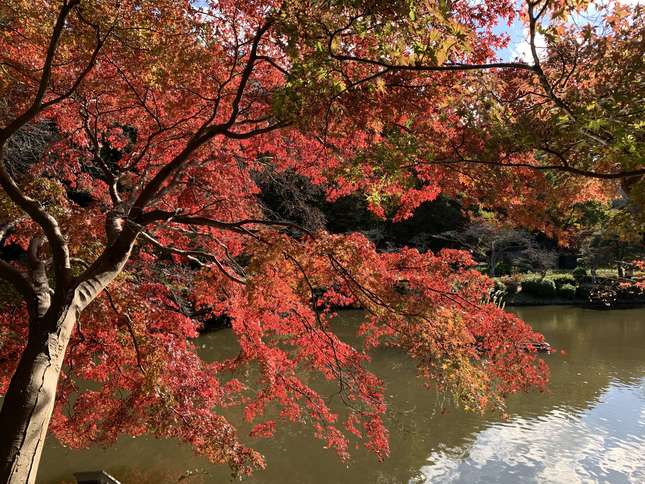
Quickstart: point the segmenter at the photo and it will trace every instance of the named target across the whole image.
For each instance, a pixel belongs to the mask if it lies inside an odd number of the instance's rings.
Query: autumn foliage
[[[0,320],[0,394],[17,389],[8,385],[23,354],[47,355],[53,341],[65,352],[50,429],[64,444],[77,447],[114,441],[121,433],[177,438],[190,443],[196,451],[245,475],[265,463],[221,413],[228,406],[242,406],[256,437],[271,437],[278,419],[312,426],[317,436],[347,459],[349,439],[358,438],[381,458],[389,454],[382,381],[367,369],[370,349],[385,345],[406,352],[417,362],[420,377],[470,409],[502,408],[506,394],[546,385],[546,366],[527,346],[542,339],[523,322],[490,302],[491,281],[474,269],[470,255],[459,251],[379,253],[363,235],[332,235],[268,217],[259,202],[255,175],[267,169],[292,170],[324,188],[330,200],[358,192],[365,194],[373,212],[400,220],[441,193],[460,199],[465,206],[496,210],[503,221],[556,234],[553,212],[581,200],[610,200],[622,187],[641,199],[643,171],[624,151],[639,151],[643,129],[631,112],[615,121],[632,88],[617,72],[603,70],[603,63],[620,44],[626,65],[635,62],[632,32],[643,30],[640,9],[629,18],[607,11],[610,33],[587,32],[588,44],[576,49],[564,19],[571,9],[565,2],[538,2],[520,11],[528,25],[552,16],[551,57],[533,62],[497,62],[495,52],[509,40],[494,29],[500,19],[517,18],[515,2],[311,1],[220,1],[216,2],[109,0],[51,2],[18,0],[0,5],[0,140],[3,150],[0,201],[2,242],[22,255],[1,262],[3,308]],[[228,317],[240,348],[234,359],[205,364],[196,354],[193,341],[206,319]],[[333,333],[334,308],[349,305],[364,308],[363,347],[349,346]],[[347,410],[340,416],[316,388],[319,380],[334,382]],[[621,96],[602,103],[609,82]]]

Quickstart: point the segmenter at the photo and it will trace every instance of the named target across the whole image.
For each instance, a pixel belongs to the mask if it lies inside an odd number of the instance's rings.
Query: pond
[[[509,419],[502,420],[496,415],[481,416],[465,413],[448,405],[441,396],[427,391],[416,378],[413,365],[399,353],[390,350],[376,351],[371,368],[386,381],[388,399],[395,404],[388,417],[391,434],[391,458],[381,463],[364,450],[355,450],[350,464],[343,464],[305,429],[291,426],[280,428],[274,440],[252,442],[266,457],[269,467],[247,481],[254,483],[446,483],[609,482],[614,483],[645,482],[645,309],[618,310],[603,312],[577,308],[552,306],[516,308],[515,312],[544,334],[550,343],[565,354],[556,353],[546,356],[551,368],[551,382],[548,392],[515,395],[508,402]],[[43,455],[39,483],[73,482],[71,474],[75,471],[105,469],[124,483],[226,482],[231,478],[226,468],[212,465],[192,453],[189,447],[178,442],[125,437],[108,449],[69,450],[49,438]],[[213,359],[234,349],[234,342],[226,330],[202,336],[198,341],[204,358]],[[348,335],[361,317],[361,312],[344,312],[336,324],[340,335]]]

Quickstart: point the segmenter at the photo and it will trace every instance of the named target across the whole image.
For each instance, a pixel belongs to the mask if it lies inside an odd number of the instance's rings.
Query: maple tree
[[[531,63],[497,61],[494,52],[508,40],[494,29],[500,18],[511,20],[518,14],[514,2],[506,0],[435,2],[361,0],[217,1],[67,0],[60,2],[14,0],[0,5],[0,129],[1,242],[19,248],[19,257],[0,259],[0,278],[4,280],[0,336],[0,393],[5,395],[0,416],[0,478],[8,482],[34,482],[47,430],[70,447],[113,441],[122,433],[175,437],[190,443],[197,452],[244,475],[265,464],[260,454],[245,445],[219,410],[230,405],[244,405],[246,418],[256,423],[251,435],[270,437],[277,423],[264,414],[275,408],[280,419],[310,424],[319,438],[347,459],[349,439],[358,438],[381,458],[388,454],[382,382],[365,368],[369,349],[384,344],[403,350],[416,360],[420,375],[470,409],[501,407],[506,393],[546,384],[546,367],[526,346],[542,340],[526,324],[488,301],[491,281],[474,270],[470,255],[460,251],[379,253],[364,236],[311,233],[289,221],[264,218],[253,175],[265,169],[292,170],[325,188],[330,199],[362,190],[375,213],[401,219],[442,192],[505,210],[506,216],[526,226],[544,223],[542,214],[564,200],[610,197],[619,187],[598,180],[629,180],[631,193],[642,193],[642,171],[624,151],[640,153],[642,127],[632,114],[615,118],[634,93],[601,104],[604,90],[633,88],[603,63],[617,44],[626,66],[637,61],[635,41],[642,23],[638,8],[631,23],[608,11],[609,33],[588,33],[584,64],[559,54]],[[191,341],[204,319],[222,315],[229,317],[241,350],[236,358],[208,364],[198,358]],[[568,48],[576,34],[556,20],[570,8],[566,1],[543,1],[521,6],[532,33],[546,12],[551,16],[553,50]],[[331,331],[332,306],[361,305],[368,316],[359,330],[365,347],[350,347]],[[342,421],[304,375],[312,373],[335,382],[348,410]],[[545,155],[543,135],[551,146],[565,142],[570,131],[580,133],[572,160],[555,151],[557,167]],[[560,61],[573,68],[568,81],[552,82]],[[531,92],[506,102],[499,92]],[[536,134],[526,128],[537,122],[550,128]],[[575,109],[567,97],[587,93]],[[554,168],[568,180],[548,178]]]

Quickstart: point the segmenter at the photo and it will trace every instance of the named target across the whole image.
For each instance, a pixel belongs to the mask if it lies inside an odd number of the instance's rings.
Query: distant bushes
[[[576,295],[576,286],[575,286],[571,284],[564,284],[557,289],[558,296],[559,296],[565,299],[574,299]]]
[[[593,282],[585,269],[580,267],[571,273],[549,273],[545,276],[535,272],[529,273],[516,273],[511,275],[495,278],[494,290],[491,294],[502,294],[508,304],[558,304],[581,303],[608,307],[620,304],[633,304],[635,300],[640,304],[645,304],[645,290],[634,281],[645,280],[644,276],[636,277],[633,282],[625,279],[618,279],[614,277],[598,277]]]
[[[522,282],[522,292],[535,296],[540,297],[552,297],[556,295],[556,285],[553,280],[547,279],[528,279]]]
[[[571,274],[558,274],[553,276],[549,278],[555,283],[558,288],[560,288],[565,285],[569,285],[576,286],[576,278]]]
[[[499,282],[504,285],[505,290],[508,294],[512,295],[516,294],[519,290],[521,285],[521,276],[517,275],[507,276],[501,278],[495,282]]]
[[[573,270],[572,275],[575,280],[579,282],[584,280],[587,276],[587,270],[583,267],[577,267]]]

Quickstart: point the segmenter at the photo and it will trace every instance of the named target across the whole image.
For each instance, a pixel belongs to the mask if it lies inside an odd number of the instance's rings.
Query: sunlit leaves
[[[552,164],[590,174],[635,169],[642,164],[643,123],[637,105],[642,97],[641,19],[608,15],[609,33],[572,30],[559,21],[543,29],[550,49],[543,61],[543,75],[554,82],[554,97],[534,69],[515,64],[506,70],[435,72],[439,67],[492,62],[506,38],[493,30],[500,18],[509,21],[517,14],[512,1],[241,1],[197,2],[156,1],[84,2],[67,21],[42,98],[47,107],[32,121],[52,127],[51,136],[37,145],[37,156],[9,161],[21,190],[58,221],[69,249],[74,278],[99,258],[109,261],[127,231],[137,235],[122,271],[84,313],[70,344],[52,430],[68,446],[113,442],[121,433],[183,439],[206,457],[245,475],[265,463],[246,443],[247,439],[271,437],[281,422],[306,424],[345,460],[355,439],[382,458],[388,454],[383,381],[369,371],[370,350],[385,346],[412,356],[425,383],[449,393],[467,409],[502,408],[505,394],[545,385],[546,369],[526,345],[542,340],[526,324],[488,302],[491,282],[473,269],[469,254],[457,251],[380,253],[364,236],[311,233],[270,213],[260,202],[257,176],[289,171],[320,186],[331,200],[359,191],[375,214],[400,220],[441,193],[459,200],[464,208],[556,236],[564,218],[571,228],[583,223],[575,210],[586,202],[607,203],[621,188],[637,203],[644,201],[642,176],[605,184],[550,168]],[[0,7],[0,120],[7,121],[34,101],[58,2],[14,2]],[[29,325],[24,309],[16,300],[4,302],[0,329],[1,386],[3,390],[21,351]],[[201,324],[218,318],[229,323],[235,351],[210,364],[199,359],[192,342]],[[363,346],[342,341],[333,331],[335,307],[364,308]],[[4,196],[0,200],[2,224],[16,222],[7,240],[23,251],[37,228]],[[221,415],[231,406],[242,408],[252,436],[242,435]],[[553,2],[553,15],[583,7],[581,2]],[[332,406],[324,390],[332,388],[344,405]],[[18,256],[12,267],[27,269]]]

